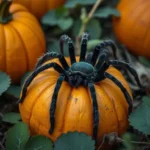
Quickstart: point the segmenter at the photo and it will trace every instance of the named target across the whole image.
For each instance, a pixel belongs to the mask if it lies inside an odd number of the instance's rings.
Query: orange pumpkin
[[[84,132],[92,136],[99,141],[106,133],[117,132],[119,135],[125,132],[128,126],[128,113],[132,111],[132,95],[129,86],[119,70],[115,69],[112,65],[109,66],[105,61],[104,56],[107,56],[109,50],[103,47],[110,46],[114,47],[113,43],[109,41],[102,43],[96,47],[91,60],[90,57],[85,58],[87,39],[87,34],[83,34],[81,48],[81,53],[80,58],[75,56],[74,51],[74,47],[70,38],[68,36],[69,42],[69,48],[70,58],[64,58],[63,55],[52,52],[48,53],[41,58],[33,72],[25,82],[19,102],[19,107],[22,119],[28,125],[32,135],[41,134],[50,137],[54,141],[63,133],[70,131]],[[115,65],[114,61],[108,61],[108,63]],[[132,70],[132,72],[137,78],[137,73]],[[50,58],[52,60],[44,61]],[[121,63],[118,60],[117,65]],[[61,53],[63,51],[61,46]],[[122,62],[121,64],[126,64]],[[100,58],[98,59],[99,54]]]
[[[28,10],[32,13],[39,19],[48,11],[56,8],[64,4],[66,0],[13,0],[14,3],[18,3],[24,5],[27,9],[28,7]]]
[[[36,62],[38,57],[40,57],[45,50],[45,42],[44,35],[36,18],[27,11],[27,9],[22,6],[18,4],[11,4],[11,2],[7,1],[3,1],[0,6],[0,70],[7,72],[10,76],[12,80],[13,83],[18,83],[23,75],[23,74],[29,70],[32,70]]]
[[[113,18],[113,23],[114,31],[117,37],[123,44],[127,46],[128,49],[132,52],[137,55],[141,55],[150,58],[150,53],[149,49],[150,45],[150,33],[149,35],[150,29],[150,11],[149,9],[150,5],[150,1],[148,0],[142,1],[144,0],[120,0],[119,4],[118,4],[117,8],[120,12],[121,13],[121,17],[119,18]]]

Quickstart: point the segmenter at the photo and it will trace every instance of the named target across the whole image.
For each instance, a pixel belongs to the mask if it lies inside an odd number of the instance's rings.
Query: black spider
[[[136,72],[128,63],[116,60],[108,60],[109,49],[106,47],[110,46],[115,54],[116,53],[116,49],[115,45],[112,41],[108,40],[101,43],[95,47],[94,52],[86,57],[88,34],[84,33],[82,37],[81,48],[80,58],[79,62],[76,62],[74,45],[72,41],[67,35],[63,35],[60,39],[60,54],[55,52],[51,52],[47,53],[42,57],[39,60],[33,72],[29,77],[24,84],[22,91],[22,95],[19,101],[19,103],[23,102],[24,99],[26,95],[27,89],[27,88],[30,84],[34,78],[36,76],[41,72],[49,68],[54,68],[58,73],[59,71],[60,75],[57,81],[52,98],[52,100],[50,108],[50,121],[51,127],[49,131],[50,134],[52,134],[54,129],[55,121],[55,113],[57,97],[63,81],[67,81],[69,85],[76,88],[77,87],[81,85],[82,85],[89,88],[93,103],[93,116],[94,120],[93,124],[93,136],[96,141],[98,128],[99,119],[98,104],[97,105],[96,93],[94,85],[95,83],[105,79],[106,78],[108,78],[114,82],[120,89],[123,93],[126,99],[129,106],[128,110],[129,114],[132,112],[132,100],[127,90],[126,89],[119,80],[112,75],[107,72],[105,72],[108,68],[111,65],[115,67],[120,66],[118,67],[123,67],[129,70],[132,75],[134,76],[137,83],[140,87],[142,87],[139,80],[138,76]],[[64,57],[63,50],[63,45],[65,41],[68,41],[69,53],[71,62],[71,66],[68,65]],[[60,62],[62,65],[62,67],[56,63],[52,62],[48,64],[42,65],[46,60],[53,59],[54,58],[58,58]]]

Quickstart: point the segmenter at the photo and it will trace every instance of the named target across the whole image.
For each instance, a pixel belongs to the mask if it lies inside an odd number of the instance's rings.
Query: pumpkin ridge
[[[47,83],[48,78],[43,78],[44,79],[44,81],[41,80],[41,81],[38,80],[38,84],[36,83],[35,84],[33,83],[33,84],[31,84],[31,86],[28,88],[29,91],[32,92],[32,89],[34,89],[35,87],[38,87],[41,86],[43,84]],[[42,90],[34,101],[32,105],[33,107],[35,105],[36,101],[38,99],[39,95],[42,93]],[[51,85],[50,83],[44,88],[43,90],[45,90],[45,88],[49,87]],[[24,110],[24,103],[22,104],[22,106],[19,106],[22,107],[22,110]],[[30,121],[31,114],[30,114],[30,117],[28,117],[28,120]],[[30,110],[29,113],[32,111]],[[28,92],[28,91],[27,91]],[[28,97],[27,97],[28,98]],[[27,100],[28,100],[28,99]]]
[[[122,134],[123,133],[123,129],[125,128],[121,125],[121,123],[123,124],[126,124],[127,125],[128,124],[128,120],[126,122],[123,122],[123,123],[121,122],[123,120],[122,117],[120,116],[120,112],[119,113],[116,107],[118,107],[118,104],[121,104],[123,100],[123,104],[122,105],[119,105],[119,109],[120,109],[120,106],[122,107],[123,112],[126,112],[123,114],[121,113],[122,115],[125,115],[128,114],[128,110],[127,107],[128,107],[128,105],[126,101],[126,99],[123,93],[122,92],[119,87],[112,81],[108,79],[105,79],[105,83],[104,80],[101,83],[103,83],[103,88],[107,90],[105,90],[106,92],[108,91],[108,95],[109,95],[109,90],[108,90],[109,88],[108,87],[110,87],[111,89],[115,90],[116,87],[116,91],[117,89],[119,90],[118,92],[120,96],[122,95],[122,99],[119,99],[122,100],[122,101],[119,101],[118,97],[117,99],[115,99],[116,96],[115,95],[118,94],[114,91],[114,96],[111,94],[110,96],[112,95],[112,97],[114,97],[113,101],[114,100],[114,106],[117,106],[115,107],[116,108],[115,110],[117,115],[118,123],[119,125],[118,131],[120,131],[117,133]],[[113,74],[114,77],[117,78],[122,83],[127,90],[129,94],[132,97],[131,91],[127,83],[127,81],[124,78],[121,72],[118,69],[111,67],[107,70],[107,72]],[[125,116],[126,117],[129,115]],[[106,84],[108,85],[106,86]],[[120,95],[120,94],[122,94]],[[117,103],[119,103],[117,104]],[[121,97],[120,97],[121,98]],[[124,121],[125,121],[125,120]]]
[[[117,129],[118,131],[116,132],[119,132],[119,121],[118,117],[115,106],[114,99],[109,96],[107,92],[103,87],[103,86],[99,84],[99,86],[103,89],[104,93],[105,93],[112,104],[113,106],[114,114],[116,115],[117,123],[117,127],[118,125]]]
[[[29,51],[30,49],[31,51],[30,45],[29,47],[28,43],[23,43],[26,44],[27,49],[25,50],[27,50],[28,58],[29,61],[28,62],[29,66],[28,64],[28,70],[34,69],[32,68],[34,67],[36,62],[37,62],[37,60],[43,53],[42,52],[44,48],[43,41],[42,43],[41,39],[38,39],[40,38],[33,33],[35,32],[32,32],[32,30],[27,26],[29,25],[25,25],[19,20],[15,20],[16,24],[19,24],[20,26],[23,25],[23,27],[26,31],[27,29],[27,32],[31,32],[31,34],[36,37],[36,45],[40,43],[41,47],[41,48],[36,49],[37,52],[35,53],[38,53],[38,57],[33,55],[34,54]],[[21,33],[21,29],[20,28],[18,32],[19,32],[21,36],[21,34],[24,35]],[[34,64],[32,63],[34,60]],[[22,39],[23,39],[23,37],[22,35]],[[25,41],[24,39],[23,41]]]
[[[150,26],[150,19],[147,25],[146,33],[145,33],[144,37],[146,37],[146,38],[143,45],[144,45],[144,49],[147,42],[147,38],[149,38],[149,36],[148,36],[150,33],[149,31],[148,33],[149,29],[148,27]],[[148,6],[149,6],[149,5],[148,4]],[[146,10],[147,10],[147,9],[146,8]]]
[[[14,30],[18,36],[24,49],[25,54],[26,58],[25,56],[26,60],[26,68],[29,69],[29,60],[28,56],[27,49],[22,38],[22,37],[16,28],[13,24],[12,22],[11,25],[11,26]]]
[[[32,11],[32,6],[31,8],[32,0],[28,0],[28,10],[31,11]]]
[[[35,104],[38,100],[41,95],[47,90],[48,90],[48,88],[55,85],[55,82],[52,86],[52,84],[47,85],[41,92],[35,100],[33,104],[33,106],[30,112],[31,112],[29,119],[29,126],[31,126],[31,121],[33,114],[33,110],[35,106]],[[39,123],[38,120],[37,123]],[[44,82],[43,81],[43,83],[44,83]],[[39,130],[39,127],[38,128]]]
[[[135,20],[138,20],[139,16],[141,16],[141,13],[142,15],[145,11],[146,10],[148,9],[144,9],[147,8],[148,7],[149,9],[149,5],[145,5],[145,7],[143,8],[142,6],[143,10],[141,8],[141,10],[137,16],[136,16]],[[150,28],[146,28],[148,29],[146,30],[144,36],[141,38],[145,37],[146,34],[147,36],[147,30]],[[149,23],[147,24],[149,27],[150,22],[149,20]],[[139,6],[141,7],[140,4]],[[143,4],[144,4],[144,3],[143,2]],[[135,23],[135,22],[134,21],[134,23]],[[135,28],[134,27],[134,29],[135,29]]]
[[[3,31],[2,34],[3,32],[3,44],[4,42],[2,49],[1,49],[3,52],[3,56],[4,60],[3,63],[5,72],[7,72],[6,62],[7,64],[6,59],[6,41],[5,28],[6,27],[2,26],[1,27]]]
[[[42,43],[40,36],[39,38],[39,34],[36,33],[29,25],[29,24],[24,23],[26,22],[22,22],[22,20],[19,20],[15,19],[16,22],[17,20],[17,22],[22,24],[26,26],[24,27],[27,27],[35,36],[35,38],[36,36],[39,42],[42,46],[42,47],[46,47],[43,45],[43,41]],[[29,20],[30,22],[32,21],[30,20]],[[35,24],[35,22],[32,23]]]
[[[64,114],[62,127],[61,130],[64,134],[64,127],[65,123],[64,122],[65,122],[65,118],[68,104],[69,100],[69,96],[71,96],[73,89],[72,87],[71,90],[68,96],[68,98],[65,111]]]
[[[118,125],[119,128],[118,128],[118,133],[120,134],[122,130],[122,127],[120,126],[120,120],[119,120],[119,112],[117,112],[116,103],[115,103],[115,100],[113,99],[113,102],[114,102],[114,107],[115,107],[115,110],[117,115]],[[107,84],[110,84],[116,87],[116,88],[118,88],[121,94],[123,95],[124,99],[121,99],[127,103],[125,100],[127,99],[125,98],[124,94],[122,92],[118,86],[115,85],[115,83],[112,82],[111,80]],[[128,110],[126,108],[125,105],[122,105],[122,108],[124,109],[124,111],[126,111],[126,114],[128,114]],[[121,79],[119,79],[121,81]],[[126,88],[127,89],[127,88]],[[128,91],[129,92],[129,91]],[[130,93],[129,93],[130,94]]]
[[[93,104],[91,96],[89,89],[87,89],[87,93],[89,98],[91,102],[92,108],[93,110]],[[92,113],[93,123],[94,121],[93,115],[93,111],[92,109]],[[92,131],[92,136],[93,134],[93,129]],[[97,93],[96,92],[96,97],[97,97]],[[98,131],[99,133],[99,129],[98,127]],[[95,83],[94,86],[95,88]],[[98,108],[99,110],[99,105]],[[96,89],[94,90],[96,91]],[[97,104],[98,104],[98,103],[97,102]],[[100,116],[100,113],[99,114]],[[100,123],[100,120],[99,121]]]
[[[97,91],[98,88],[101,89],[100,86],[96,85],[94,85],[96,90],[96,94],[98,98],[99,97],[101,102],[102,100],[103,102],[102,95],[102,94],[98,92]],[[108,131],[109,125],[107,121],[105,128],[107,128],[107,133],[109,133],[109,129]],[[106,116],[108,121],[108,116],[106,114],[105,116],[105,118]],[[100,101],[101,105],[102,107],[103,105],[102,101],[101,103]],[[98,105],[98,109],[102,109],[100,108],[99,107],[101,106]],[[99,123],[101,123],[101,120],[100,120],[99,119]],[[105,110],[104,110],[105,112],[107,111]],[[100,114],[99,112],[100,116],[102,115]],[[101,119],[101,116],[100,118]]]
[[[143,1],[144,0],[140,1],[138,2],[140,3],[136,3],[137,5],[134,7],[137,9],[141,8],[141,5],[144,4]],[[133,9],[130,14],[134,14],[134,11],[136,10]],[[133,7],[135,4],[135,3],[131,3],[134,4],[129,7]]]
[[[48,5],[48,1],[45,1],[45,6],[46,10],[49,10]]]
[[[4,26],[3,29],[4,33],[3,31],[4,35],[4,42],[5,40],[4,44],[5,42],[4,46],[5,45],[4,49],[5,47],[4,52],[4,58],[5,62],[4,60],[5,66],[5,72],[7,72],[7,48],[6,50],[7,46],[6,47],[7,43],[6,36],[6,31],[4,30],[6,30]]]

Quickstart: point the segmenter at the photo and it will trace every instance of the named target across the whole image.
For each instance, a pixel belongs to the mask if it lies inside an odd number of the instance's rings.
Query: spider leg
[[[39,60],[35,67],[36,70],[39,66],[40,66],[45,62],[50,59],[58,58],[64,69],[67,70],[69,67],[64,57],[64,56],[61,55],[55,52],[47,52],[49,53],[44,53],[46,54],[42,56]]]
[[[98,127],[99,121],[99,116],[98,107],[96,95],[96,91],[94,86],[93,83],[89,83],[88,85],[90,92],[93,104],[93,115],[94,121],[93,132],[93,136],[96,141],[97,138]]]
[[[97,76],[95,78],[94,82],[98,82],[105,79],[104,73],[109,67],[109,66],[105,61],[104,63],[97,72]]]
[[[71,65],[72,64],[76,62],[75,53],[75,49],[73,43],[73,42],[70,37],[66,35],[62,35],[60,39],[61,39],[60,42],[60,50],[63,55],[63,50],[64,52],[63,47],[64,41],[67,41],[68,42],[69,52],[70,57],[71,61]]]
[[[62,73],[65,71],[60,67],[62,66],[60,66],[56,63],[51,63],[41,66],[34,71],[28,78],[25,82],[22,90],[22,95],[20,99],[19,98],[18,103],[24,102],[23,101],[26,95],[27,89],[27,88],[35,77],[41,72],[49,68],[54,68],[57,72]]]
[[[63,35],[60,37],[59,44],[60,50],[60,54],[64,56],[64,40],[65,42],[64,36],[68,36],[67,35]]]
[[[40,57],[35,67],[35,69],[42,65],[44,62],[50,59],[57,58],[59,57],[59,54],[55,52],[48,52],[46,53],[42,56]]]
[[[54,129],[55,123],[55,116],[54,118],[56,108],[56,104],[59,91],[61,87],[62,83],[63,82],[65,77],[64,76],[60,76],[57,81],[54,91],[52,98],[52,100],[50,108],[50,122],[51,126],[49,132],[51,135]]]
[[[85,57],[87,49],[87,45],[88,37],[89,36],[88,33],[83,33],[82,37],[81,48],[80,57],[80,61],[85,61]]]
[[[128,114],[130,114],[131,113],[133,108],[132,99],[125,87],[122,85],[122,83],[113,76],[110,74],[106,72],[104,74],[105,77],[113,81],[120,89],[123,93],[129,106],[128,110]]]
[[[109,46],[112,48],[115,59],[116,57],[116,47],[113,41],[109,40],[105,40],[105,41],[97,45],[94,50],[92,58],[90,63],[94,66],[98,58],[99,54],[100,52],[101,54],[102,49]]]
[[[88,63],[90,63],[92,58],[92,54],[94,53],[91,52],[87,54],[85,61]]]
[[[108,49],[101,49],[103,50],[99,57],[98,61],[95,67],[98,71],[107,60],[108,62]]]
[[[138,86],[142,88],[144,86],[142,86],[137,73],[135,69],[129,65],[129,63],[124,62],[116,60],[112,60],[108,61],[109,66],[110,65],[113,65],[114,67],[118,67],[117,66],[126,68],[133,76],[135,79],[138,85]]]

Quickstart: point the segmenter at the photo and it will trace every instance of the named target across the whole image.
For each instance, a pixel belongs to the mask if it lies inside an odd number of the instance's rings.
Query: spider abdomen
[[[79,73],[83,75],[89,76],[93,74],[95,70],[93,66],[91,64],[84,62],[78,62],[76,63],[75,63],[70,67],[70,71],[74,74],[75,73]]]

